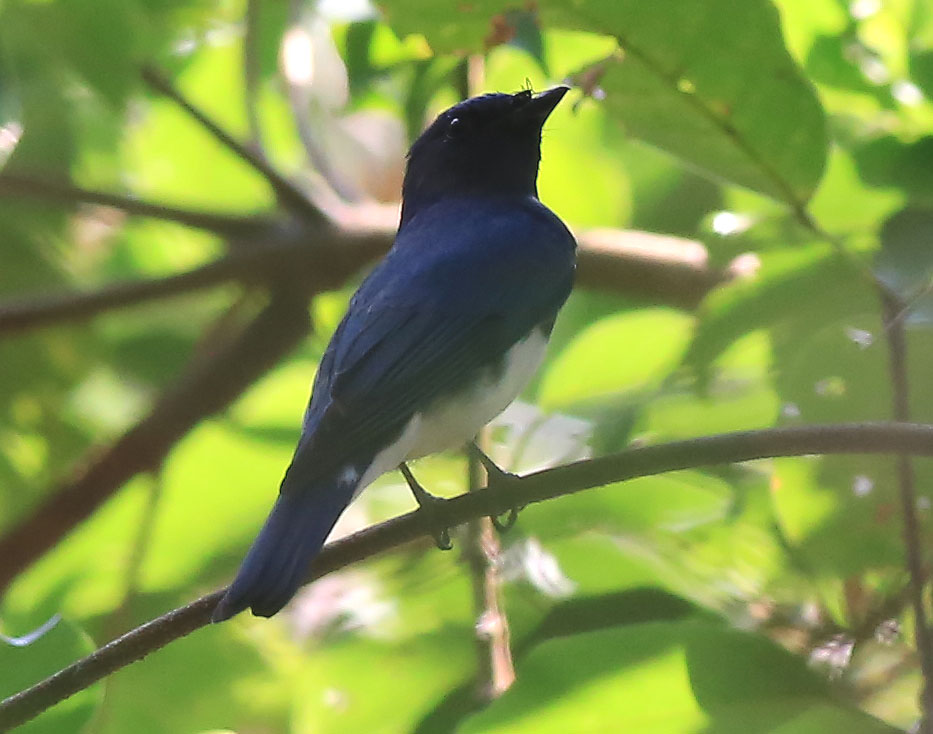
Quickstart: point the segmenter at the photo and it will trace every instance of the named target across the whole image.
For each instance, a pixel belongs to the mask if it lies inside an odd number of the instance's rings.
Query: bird
[[[410,147],[403,183],[400,224],[391,250],[360,284],[321,359],[303,419],[301,435],[271,511],[233,581],[211,614],[214,622],[223,621],[249,608],[255,616],[271,617],[292,599],[340,515],[367,485],[386,472],[400,468],[422,510],[429,511],[433,497],[418,484],[405,462],[466,444],[517,397],[539,365],[558,312],[570,294],[574,279],[576,240],[558,216],[538,200],[537,184],[543,124],[569,89],[561,85],[542,92],[491,93],[466,99],[438,115]],[[438,545],[450,545],[443,533],[437,534]],[[498,468],[482,456],[490,475]]]

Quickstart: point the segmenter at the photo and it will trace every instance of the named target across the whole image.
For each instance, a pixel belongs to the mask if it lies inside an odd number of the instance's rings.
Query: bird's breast
[[[472,381],[452,395],[439,398],[411,417],[397,438],[377,454],[361,476],[354,497],[366,486],[384,473],[394,469],[402,462],[463,445],[474,437],[480,429],[500,413],[516,398],[538,367],[545,353],[547,341],[547,331],[536,327],[529,335],[512,346],[499,363],[481,370]]]
[[[405,459],[414,459],[464,444],[473,438],[481,428],[503,411],[520,393],[541,363],[546,350],[547,338],[541,329],[535,328],[529,335],[512,346],[505,354],[500,364],[488,367],[477,374],[476,378],[455,394],[437,399],[414,417],[418,426]]]

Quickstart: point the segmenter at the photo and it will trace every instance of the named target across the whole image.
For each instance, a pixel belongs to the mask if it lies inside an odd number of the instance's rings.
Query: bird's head
[[[403,221],[417,208],[428,204],[443,196],[468,194],[491,195],[534,195],[540,157],[541,130],[544,122],[568,90],[566,86],[559,86],[535,95],[529,89],[513,94],[494,93],[468,99],[443,112],[422,134],[411,147],[403,187]]]

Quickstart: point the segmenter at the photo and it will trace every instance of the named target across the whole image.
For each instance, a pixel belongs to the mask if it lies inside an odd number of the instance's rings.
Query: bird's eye
[[[447,131],[448,136],[455,137],[459,135],[462,131],[464,126],[461,118],[453,117],[448,124]]]
[[[533,94],[531,89],[524,89],[516,94],[515,97],[522,102],[527,102],[532,98]]]

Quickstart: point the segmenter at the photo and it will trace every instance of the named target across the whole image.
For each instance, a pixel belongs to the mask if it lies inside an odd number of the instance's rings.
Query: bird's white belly
[[[356,490],[357,494],[370,483],[384,473],[394,469],[403,462],[462,445],[473,438],[480,429],[500,413],[516,398],[538,367],[545,353],[547,341],[546,336],[536,328],[530,335],[510,348],[499,371],[490,370],[488,375],[454,396],[436,401],[424,411],[413,416],[396,441],[378,454],[364,473]]]

